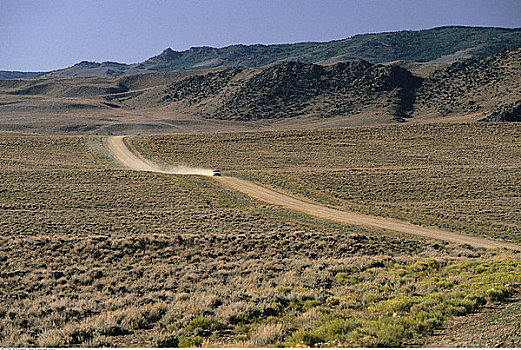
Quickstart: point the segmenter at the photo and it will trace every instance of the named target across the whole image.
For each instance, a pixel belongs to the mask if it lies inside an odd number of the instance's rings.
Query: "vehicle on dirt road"
[[[212,176],[221,176],[221,174],[220,170],[212,170]]]

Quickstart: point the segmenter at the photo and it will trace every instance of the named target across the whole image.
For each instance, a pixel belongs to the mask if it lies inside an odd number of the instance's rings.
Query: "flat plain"
[[[434,226],[475,235],[521,243],[521,127],[515,123],[471,123],[467,124],[437,124],[389,126],[366,128],[280,132],[244,133],[226,133],[206,135],[144,136],[134,140],[135,145],[146,154],[163,163],[221,168],[224,172],[256,181],[299,197],[306,198],[334,207],[398,219],[428,226]]]
[[[439,329],[456,315],[465,315],[508,300],[517,293],[521,278],[520,254],[506,249],[482,249],[329,223],[263,204],[217,186],[211,178],[132,171],[119,167],[106,153],[98,136],[42,136],[5,133],[0,135],[0,242],[0,339],[2,346],[303,346],[396,346]],[[150,158],[166,163],[220,168],[226,174],[245,177],[286,192],[332,206],[443,226],[448,222],[463,232],[518,242],[519,214],[516,194],[519,177],[519,128],[514,124],[479,124],[457,125],[393,126],[380,128],[200,135],[145,136],[133,139],[133,144]],[[459,205],[481,209],[464,213],[469,222],[461,219]]]
[[[120,169],[101,153],[101,140],[95,138],[30,136],[2,134],[1,228],[2,294],[0,309],[2,344],[53,346],[152,345],[170,324],[188,324],[194,316],[210,315],[215,309],[220,318],[234,320],[231,334],[224,332],[222,338],[232,340],[248,330],[234,330],[237,320],[252,312],[257,313],[285,293],[277,292],[277,286],[305,261],[327,261],[331,256],[341,260],[359,256],[378,256],[394,249],[396,254],[412,254],[425,250],[428,244],[368,233],[362,230],[332,226],[268,208],[258,208],[250,202],[218,188],[202,178],[138,172]],[[190,341],[198,342],[200,338],[185,337]],[[267,298],[262,304],[255,298]],[[361,244],[368,239],[373,245]]]

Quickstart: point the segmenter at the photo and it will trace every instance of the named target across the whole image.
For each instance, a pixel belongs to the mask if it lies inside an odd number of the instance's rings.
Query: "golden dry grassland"
[[[488,250],[408,238],[323,222],[251,201],[244,197],[218,187],[208,178],[138,172],[118,168],[104,153],[100,138],[0,134],[0,345],[5,346],[266,346],[332,346],[398,346],[408,339],[440,327],[447,318],[471,312],[486,304],[503,301],[516,292],[521,281],[520,256],[503,249]],[[315,138],[333,132],[157,137],[141,138],[137,144],[155,157],[171,163],[183,162],[225,167],[224,171],[267,180],[276,187],[276,179],[289,179],[290,169],[302,169],[289,183],[300,185],[311,173],[338,166],[342,158],[326,151]],[[330,192],[321,191],[318,182],[308,193],[322,201],[334,200]],[[273,157],[270,161],[258,155],[266,150]],[[385,158],[373,152],[372,163]],[[301,147],[305,134],[311,148]],[[489,160],[501,164],[501,157]],[[354,159],[360,167],[367,163]],[[290,192],[301,187],[286,187]],[[206,139],[206,145],[194,142]]]
[[[257,181],[287,192],[333,206],[383,216],[392,217],[418,224],[432,226],[515,242],[521,242],[521,125],[513,123],[493,124],[462,124],[406,125],[347,129],[276,132],[165,136],[145,136],[134,141],[135,145],[152,158],[168,163],[221,168],[224,172]]]

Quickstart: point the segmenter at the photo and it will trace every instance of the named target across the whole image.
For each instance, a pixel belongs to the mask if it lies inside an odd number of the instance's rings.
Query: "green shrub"
[[[179,330],[180,329],[180,325],[177,323],[170,323],[164,327],[163,331],[168,334],[171,334]]]
[[[415,263],[411,266],[413,271],[438,271],[442,266],[442,262],[439,261],[435,259],[428,259],[420,261],[419,261]]]
[[[215,332],[213,331],[221,330],[226,328],[226,324],[214,318],[210,317],[199,317],[194,319],[186,326],[185,331],[189,333],[198,333],[199,330],[210,332]]]
[[[428,299],[411,306],[410,311],[413,314],[417,314],[424,311],[428,311],[431,310],[441,303],[437,300]]]
[[[298,330],[291,335],[288,345],[290,346],[297,345],[303,345],[309,347],[314,347],[317,343],[321,343],[325,340],[314,333],[316,332],[310,331]]]
[[[349,274],[344,272],[340,272],[336,274],[336,279],[338,283],[347,283],[345,282],[349,281]]]
[[[417,314],[416,314],[415,318],[418,322],[416,332],[420,334],[430,331],[437,328],[443,324],[444,318],[443,314],[439,311],[430,311],[424,310],[426,311],[421,311]]]
[[[307,300],[303,303],[302,307],[302,311],[307,311],[313,308],[321,305],[321,302],[317,300]]]
[[[395,313],[405,313],[409,312],[412,306],[418,302],[418,301],[407,296],[399,296],[399,297],[392,299],[387,300],[380,303],[375,307],[376,311],[382,312],[388,316],[392,316]]]
[[[361,343],[362,346],[392,347],[400,347],[402,344],[404,339],[408,338],[413,335],[413,331],[416,327],[416,322],[408,317],[402,318],[385,318],[380,320],[380,322],[373,323],[372,331],[374,332],[374,341],[370,341],[369,343]]]
[[[454,297],[448,300],[447,300],[446,304],[452,307],[451,311],[453,315],[464,315],[471,312],[476,310],[478,308],[480,299],[478,298],[471,299],[469,298]]]
[[[161,334],[153,338],[152,342],[152,346],[158,348],[175,348],[179,346],[179,340],[176,336],[169,334]]]
[[[202,345],[202,338],[199,336],[192,336],[188,337],[180,337],[179,340],[178,346],[182,348],[186,348],[199,347]]]
[[[465,296],[465,298],[464,299],[467,305],[471,306],[471,310],[473,311],[486,304],[486,300],[483,296],[476,294],[472,294]]]
[[[485,294],[485,298],[490,301],[502,301],[506,299],[510,294],[509,288],[505,287],[494,287],[487,290],[486,290]]]
[[[305,345],[309,347],[313,347],[318,343],[326,342],[344,337],[356,328],[360,326],[360,322],[353,319],[334,319],[327,322],[318,327],[308,331],[299,330],[293,333],[290,338],[289,343],[297,345]]]

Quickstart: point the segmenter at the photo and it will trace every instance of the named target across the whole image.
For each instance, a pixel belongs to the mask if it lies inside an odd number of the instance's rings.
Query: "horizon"
[[[334,39],[327,41],[306,41],[283,43],[257,43],[247,44],[237,43],[219,47],[203,45],[204,46],[195,46],[187,48],[183,50],[175,50],[169,47],[168,47],[157,53],[147,58],[145,61],[149,59],[159,55],[165,51],[170,50],[174,52],[184,52],[194,48],[209,48],[222,49],[234,46],[238,46],[240,45],[247,46],[251,46],[260,45],[264,46],[287,45],[303,43],[325,43],[329,42],[346,40],[360,35],[381,34],[397,32],[399,31],[389,31],[387,32],[370,32],[357,34],[344,38],[338,39]],[[409,31],[413,32],[448,27],[456,27],[479,28],[486,28],[509,29],[515,30],[517,29],[521,29],[521,27],[499,27],[477,26],[468,26],[450,25],[445,26],[440,26],[429,28],[414,30],[402,30],[405,31]],[[126,65],[136,64],[144,62],[144,61],[134,62],[129,62],[127,63],[110,60],[104,61],[92,61],[82,60],[71,65],[70,67],[83,63],[83,62],[99,64],[107,63],[128,64]],[[53,70],[58,70],[62,68],[68,68],[66,67],[62,67]],[[27,72],[38,72],[36,71],[24,71]],[[0,70],[1,72],[6,70]]]
[[[283,2],[272,0],[259,4],[241,0],[224,2],[216,4],[210,1],[151,1],[146,9],[130,1],[118,0],[109,2],[97,1],[26,1],[0,0],[0,37],[4,44],[4,50],[0,51],[0,71],[45,72],[72,66],[83,61],[100,63],[113,62],[128,64],[139,63],[159,54],[168,48],[180,52],[196,47],[222,48],[237,45],[273,45],[343,40],[358,35],[405,31],[414,31],[453,26],[517,29],[521,27],[521,18],[515,14],[521,13],[521,3],[514,0],[496,1],[489,0],[427,1],[420,4],[412,0],[372,1],[339,0],[315,1],[290,0]]]

